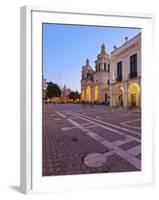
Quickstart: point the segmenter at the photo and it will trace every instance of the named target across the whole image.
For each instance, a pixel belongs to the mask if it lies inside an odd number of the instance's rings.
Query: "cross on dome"
[[[89,66],[89,59],[87,57],[86,62],[86,66]]]
[[[104,42],[101,46],[101,51],[102,53],[106,53],[105,48]]]

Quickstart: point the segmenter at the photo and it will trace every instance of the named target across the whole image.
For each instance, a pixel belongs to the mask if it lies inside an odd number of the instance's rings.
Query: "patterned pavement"
[[[137,111],[129,111],[125,109],[113,109],[104,105],[97,105],[89,106],[91,105],[64,104],[66,105],[60,104],[56,105],[52,104],[43,105],[43,150],[42,154],[43,160],[43,176],[80,174],[117,172],[141,171],[141,112]]]

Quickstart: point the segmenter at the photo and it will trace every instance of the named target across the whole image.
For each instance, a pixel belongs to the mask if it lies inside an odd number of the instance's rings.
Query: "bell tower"
[[[96,65],[95,66],[96,72],[110,72],[110,59],[108,54],[106,53],[105,46],[103,43],[101,46],[101,51],[99,55],[98,53],[97,60],[95,62]]]
[[[95,70],[94,79],[95,85],[98,85],[99,89],[100,102],[101,101],[106,101],[105,95],[106,96],[108,96],[110,74],[110,59],[109,55],[106,51],[106,48],[104,44],[103,45],[102,43],[100,52],[97,56],[97,58],[95,62]]]
[[[87,57],[86,61],[86,64],[83,66],[82,67],[81,75],[82,74],[81,78],[82,76],[81,81],[81,99],[84,101],[89,101],[87,100],[91,101],[91,94],[90,95],[89,99],[87,93],[88,93],[88,89],[90,89],[90,90],[91,92],[91,83],[92,85],[93,79],[93,74],[94,72],[89,63],[89,59]],[[89,93],[92,93],[90,92]]]

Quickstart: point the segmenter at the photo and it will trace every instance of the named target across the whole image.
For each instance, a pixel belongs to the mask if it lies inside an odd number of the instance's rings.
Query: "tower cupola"
[[[101,46],[101,53],[105,53],[104,54],[106,53],[105,49],[105,45],[103,43]]]
[[[86,62],[86,66],[89,66],[89,59],[87,57]]]
[[[104,42],[101,46],[101,50],[97,57],[97,60],[95,62],[95,66],[96,72],[109,72],[110,70],[110,61],[109,56],[106,52],[105,46]]]

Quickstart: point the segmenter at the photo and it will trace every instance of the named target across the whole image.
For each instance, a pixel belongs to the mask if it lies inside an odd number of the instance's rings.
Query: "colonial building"
[[[86,102],[94,102],[96,101],[100,103],[103,102],[110,103],[111,106],[118,107],[141,107],[141,33],[131,39],[125,38],[125,43],[118,48],[114,46],[114,50],[108,55],[106,52],[104,44],[101,47],[101,51],[97,58],[95,62],[95,71],[89,64],[89,60],[86,61],[86,65],[82,67],[81,92],[81,99]]]
[[[69,101],[69,95],[71,91],[70,89],[66,87],[66,86],[65,84],[63,88],[60,88],[62,93],[60,98],[60,102],[63,103],[68,103]]]
[[[140,107],[141,105],[141,33],[140,33],[128,41],[126,37],[125,39],[126,39],[124,44],[118,48],[115,48],[113,52],[111,52],[111,61],[110,80],[110,105],[113,106],[120,107],[118,106],[131,107]]]

